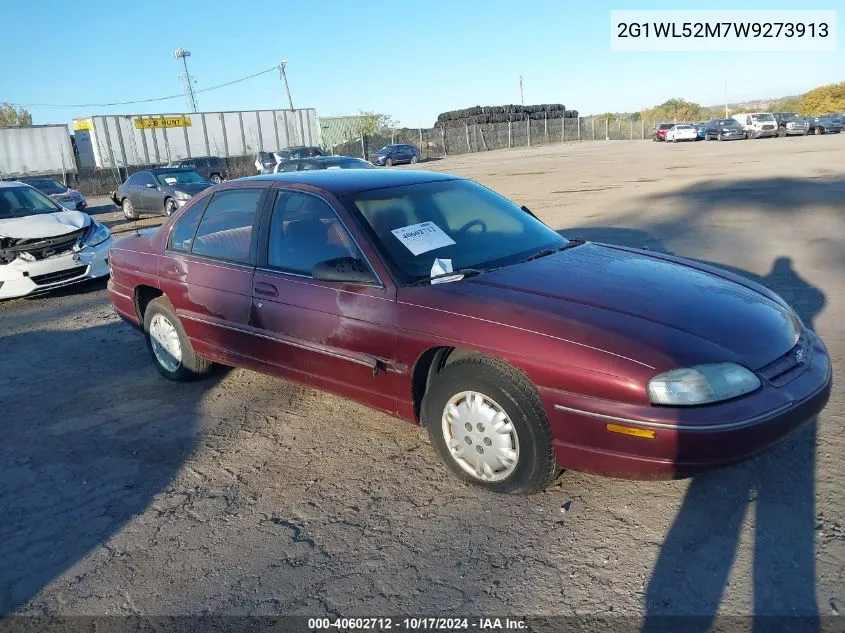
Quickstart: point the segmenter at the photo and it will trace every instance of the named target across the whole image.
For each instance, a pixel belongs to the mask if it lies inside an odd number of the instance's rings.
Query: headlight
[[[108,240],[111,236],[109,229],[104,225],[93,219],[93,229],[86,241],[86,246],[96,246]]]
[[[191,195],[181,191],[176,191],[174,195],[177,200],[185,201],[191,198]]]
[[[676,369],[657,375],[648,382],[648,395],[652,404],[678,406],[692,406],[713,403],[737,397],[751,392],[760,387],[761,383],[758,377],[749,370],[737,364],[727,362],[714,364],[697,365],[689,368]]]

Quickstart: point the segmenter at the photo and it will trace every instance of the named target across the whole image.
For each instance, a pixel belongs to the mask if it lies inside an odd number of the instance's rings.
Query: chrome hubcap
[[[168,318],[161,314],[155,314],[151,320],[149,333],[153,352],[156,359],[167,371],[174,372],[179,368],[182,358],[182,352],[178,334],[175,328]]]
[[[462,469],[479,480],[493,482],[502,480],[512,474],[519,460],[519,443],[515,428],[503,408],[490,398],[478,392],[468,391],[456,394],[448,401],[444,409],[442,419],[442,430],[444,438],[452,456]]]

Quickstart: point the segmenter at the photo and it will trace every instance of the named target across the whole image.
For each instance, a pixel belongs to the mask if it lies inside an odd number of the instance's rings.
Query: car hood
[[[168,192],[172,192],[181,191],[193,196],[213,185],[213,183],[209,182],[207,183],[192,183],[168,185],[162,187],[162,189]]]
[[[463,302],[456,297],[436,302],[477,312],[473,316],[502,322],[505,311],[510,315],[506,323],[522,329],[573,339],[588,336],[590,345],[655,366],[666,363],[734,361],[757,369],[785,353],[796,343],[801,327],[798,317],[772,293],[749,281],[733,281],[730,273],[721,274],[697,263],[613,246],[589,243],[543,258],[468,278],[462,282],[428,286],[434,293],[464,294],[471,301]]]
[[[33,215],[16,218],[0,219],[0,237],[16,239],[34,239],[54,237],[66,234],[88,226],[92,220],[87,214],[76,211],[69,210],[54,213]]]

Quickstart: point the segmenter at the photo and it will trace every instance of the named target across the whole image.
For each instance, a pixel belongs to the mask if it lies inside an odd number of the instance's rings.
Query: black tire
[[[388,157],[385,161],[385,166],[388,167],[392,167],[394,164],[393,159],[389,158]]]
[[[194,350],[171,303],[166,297],[162,296],[150,301],[146,308],[144,315],[144,328],[146,344],[154,365],[165,378],[175,381],[191,381],[196,380],[210,373],[213,367],[213,363],[197,355]],[[150,332],[151,323],[156,315],[162,315],[173,327],[178,337],[181,350],[181,361],[175,370],[171,370],[162,365],[155,353]]]
[[[223,179],[220,174],[215,173],[211,175],[209,179],[216,184],[223,182]]]
[[[787,132],[785,128],[779,126],[777,135],[779,138],[783,138],[787,136]]]
[[[817,135],[822,135],[824,132],[823,128],[819,126],[818,126],[814,128],[814,134]]]
[[[413,155],[410,160],[411,165],[412,164],[416,164],[419,160],[419,159],[417,155]]]
[[[725,140],[724,139],[722,132],[720,130],[717,135],[717,140],[721,142]]]
[[[422,422],[438,455],[452,472],[463,480],[494,492],[512,494],[533,494],[546,488],[556,477],[560,470],[556,463],[551,432],[543,405],[536,388],[520,370],[498,359],[480,355],[461,359],[447,365],[434,377],[422,403]],[[513,471],[500,481],[484,481],[463,468],[448,446],[442,427],[445,408],[450,399],[464,391],[476,391],[495,401],[507,415],[511,422],[518,441],[519,455]],[[483,447],[479,441],[478,449]]]
[[[168,217],[172,215],[178,208],[178,205],[174,199],[167,197],[164,202],[164,215]]]
[[[129,220],[138,220],[138,214],[131,202],[128,198],[124,198],[121,203],[122,210],[125,218]]]

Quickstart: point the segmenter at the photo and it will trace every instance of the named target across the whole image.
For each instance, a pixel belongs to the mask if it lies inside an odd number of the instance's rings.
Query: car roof
[[[24,186],[31,186],[26,183],[20,181],[14,180],[9,181],[0,181],[0,188],[8,188]]]
[[[191,157],[185,157],[173,160],[173,162],[181,162],[193,160],[204,159],[209,159],[222,160],[218,157],[214,156],[193,156]]]
[[[193,172],[194,170],[190,168],[170,167],[159,167],[155,168],[151,168],[143,170],[139,170],[139,172],[134,173],[144,172],[142,171],[150,172],[154,174],[164,173],[183,172]]]
[[[313,186],[338,195],[391,187],[462,179],[458,176],[438,172],[401,169],[361,169],[359,170],[318,170],[261,175],[237,179],[229,182],[250,181],[264,181],[281,184],[290,183],[299,183]]]

